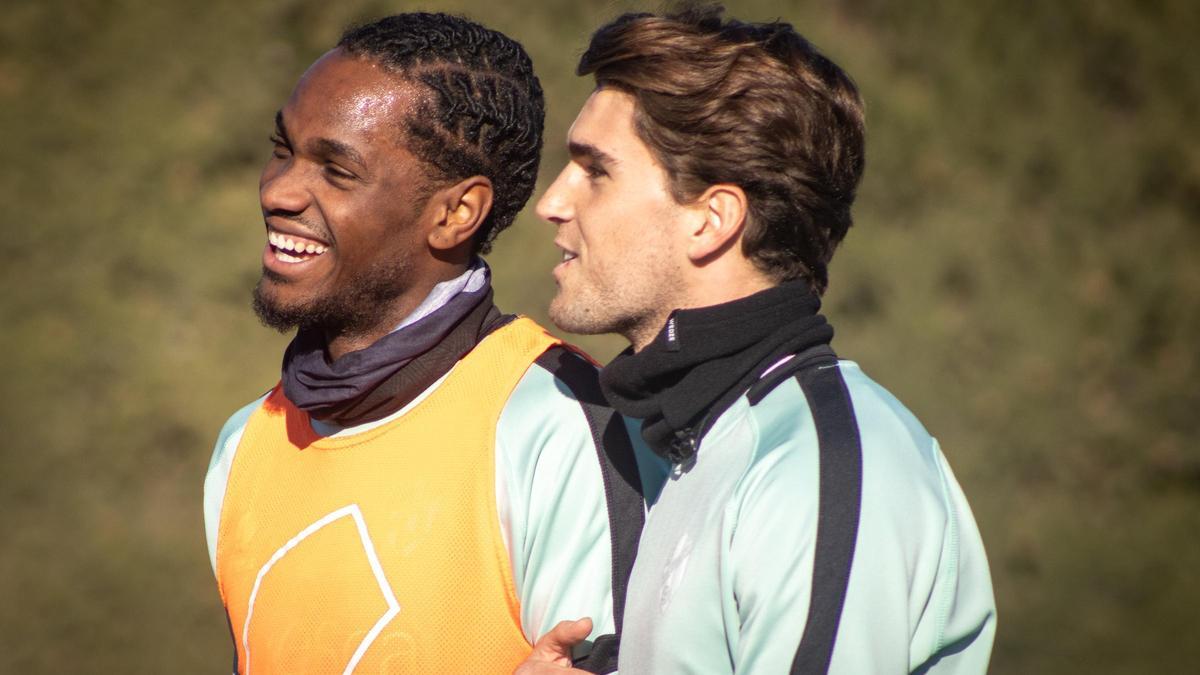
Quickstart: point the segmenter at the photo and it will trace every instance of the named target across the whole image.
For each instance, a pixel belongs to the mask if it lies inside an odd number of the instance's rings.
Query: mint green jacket
[[[809,406],[798,382],[789,378],[753,407],[744,396],[722,415],[702,441],[694,465],[675,468],[650,509],[629,586],[619,663],[623,675],[662,674],[788,673],[804,630],[810,596],[818,501],[818,443]],[[940,675],[985,673],[995,632],[995,603],[985,551],[970,508],[937,443],[903,405],[849,361],[838,364],[851,397],[861,437],[863,465],[861,514],[854,558],[829,672],[841,675],[924,673]]]

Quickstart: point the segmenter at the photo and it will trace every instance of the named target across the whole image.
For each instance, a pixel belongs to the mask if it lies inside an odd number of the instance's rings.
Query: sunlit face
[[[553,269],[559,289],[548,310],[554,323],[566,331],[588,334],[614,332],[626,336],[637,348],[652,339],[676,305],[682,289],[682,270],[687,260],[680,234],[686,229],[681,224],[695,215],[675,201],[669,190],[667,173],[634,131],[634,98],[618,90],[603,88],[591,94],[568,133],[570,160],[537,204],[537,215],[557,226],[556,245],[563,251],[563,261]]]
[[[413,88],[375,63],[334,50],[322,57],[305,73],[278,116],[273,149],[260,180],[260,198],[268,242],[262,255],[263,275],[255,291],[256,310],[265,322],[281,330],[299,325],[338,331],[363,330],[380,321],[390,307],[412,291],[412,280],[420,273],[427,249],[419,209],[423,189],[422,164],[403,145],[403,118],[414,106]]]

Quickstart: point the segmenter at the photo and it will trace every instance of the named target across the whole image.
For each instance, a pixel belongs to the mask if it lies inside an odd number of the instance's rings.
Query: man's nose
[[[566,190],[564,178],[566,171],[564,170],[547,189],[536,204],[535,211],[538,217],[554,225],[559,225],[571,219],[572,215],[568,191]]]
[[[260,202],[264,213],[295,214],[302,213],[309,205],[310,195],[304,186],[293,160],[277,166],[267,166],[260,180]]]

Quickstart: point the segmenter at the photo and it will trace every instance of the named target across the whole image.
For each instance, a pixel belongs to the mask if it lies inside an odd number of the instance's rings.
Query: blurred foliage
[[[835,345],[908,403],[940,439],[971,499],[989,550],[1001,615],[993,673],[1179,673],[1200,659],[1200,644],[1192,639],[1200,607],[1200,363],[1200,161],[1199,4],[1185,0],[1060,3],[845,0],[826,3],[730,2],[731,13],[746,19],[788,19],[858,79],[869,110],[868,170],[850,237],[835,260],[826,309],[840,333]],[[16,372],[0,384],[0,598],[0,672],[226,672],[229,641],[203,543],[200,489],[212,442],[225,416],[275,382],[285,338],[260,327],[247,307],[263,240],[255,187],[274,113],[304,68],[355,21],[416,7],[465,13],[522,41],[534,56],[550,106],[542,187],[563,164],[562,138],[592,84],[572,74],[591,29],[632,4],[594,1],[425,3],[292,0],[177,2],[15,0],[0,23],[0,207],[9,260],[0,269],[0,349]],[[541,318],[553,290],[551,229],[527,211],[491,254],[501,306]],[[622,346],[616,338],[579,338],[603,361]]]

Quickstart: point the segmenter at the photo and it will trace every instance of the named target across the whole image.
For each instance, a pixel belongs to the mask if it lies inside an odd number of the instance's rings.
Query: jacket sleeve
[[[830,665],[830,673],[965,675],[986,672],[995,628],[995,607],[989,572],[981,538],[968,505],[936,441],[885,390],[857,382],[851,374],[850,387],[863,446],[862,503],[852,567]],[[737,644],[731,646],[735,672],[788,672],[804,631],[811,596],[819,485],[817,439],[810,425],[780,443],[763,443],[756,460],[741,478],[724,516],[729,536],[725,563],[739,624]],[[805,405],[797,400],[790,408],[803,410]]]
[[[529,369],[510,397],[497,423],[495,455],[497,503],[501,530],[510,555],[516,591],[521,603],[521,624],[526,637],[531,643],[560,621],[589,617],[593,620],[592,639],[601,634],[613,632],[610,534],[603,482],[594,438],[582,408],[566,386],[547,370],[536,365]]]
[[[203,506],[206,537],[211,566],[215,574],[216,566],[217,536],[219,529],[219,521],[229,475],[237,449],[250,416],[265,400],[265,395],[236,411],[224,425],[218,437],[204,482],[203,497]]]

